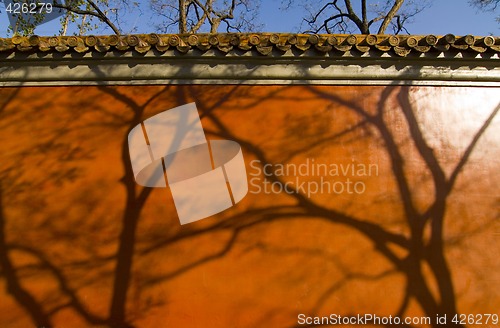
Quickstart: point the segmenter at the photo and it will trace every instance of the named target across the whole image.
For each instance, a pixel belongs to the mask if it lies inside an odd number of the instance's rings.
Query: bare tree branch
[[[369,34],[369,31],[368,31],[366,26],[364,26],[363,21],[356,15],[354,11],[350,0],[345,0],[345,4],[349,15],[349,17],[356,25],[363,34]],[[403,0],[399,0],[401,1]]]
[[[179,22],[178,20],[179,26],[178,24],[179,33],[187,33],[187,9],[185,0],[179,0],[178,4],[179,8]]]
[[[310,14],[302,20],[310,26],[305,33],[318,33],[322,31],[329,33],[335,32],[348,33],[355,33],[356,29],[358,33],[367,34],[371,34],[370,29],[377,29],[377,33],[381,34],[386,33],[387,28],[391,25],[396,35],[402,31],[408,32],[404,26],[415,16],[430,6],[431,2],[428,0],[415,1],[411,0],[396,0],[374,1],[361,0],[357,6],[350,0],[345,0],[341,1],[337,0],[329,1],[323,0],[314,6],[308,2],[303,2],[303,6]]]
[[[367,27],[367,15],[366,0],[362,0],[361,2],[362,6],[362,18],[364,28],[366,25]]]
[[[401,7],[404,2],[404,0],[395,0],[395,1],[392,7],[385,17],[377,33],[381,34],[385,33],[386,30],[392,20]]]
[[[95,11],[87,10],[82,10],[78,8],[71,6],[56,3],[52,5],[54,8],[58,8],[66,10],[66,11],[81,15],[87,15],[95,17],[99,19],[111,28],[117,35],[121,34],[119,30],[93,1],[87,0],[90,5]]]
[[[157,14],[165,18],[167,22],[162,23],[159,27],[162,31],[166,32],[170,31],[170,27],[177,25],[179,33],[197,33],[204,29],[208,28],[210,33],[216,33],[220,28],[221,23],[224,22],[228,31],[233,30],[252,30],[255,26],[255,18],[257,11],[258,1],[242,0],[227,0],[223,1],[211,0],[179,0],[175,1],[176,5],[172,5],[173,0],[151,0],[151,9]]]

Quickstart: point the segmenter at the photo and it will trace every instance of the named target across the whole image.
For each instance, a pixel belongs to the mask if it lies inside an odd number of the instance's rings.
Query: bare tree
[[[255,30],[259,27],[256,23],[259,1],[243,0],[150,0],[141,7],[140,3],[135,1],[115,0],[75,0],[63,2],[52,0],[52,7],[66,12],[60,20],[61,25],[60,34],[66,35],[72,24],[76,34],[84,35],[91,31],[101,28],[109,28],[117,35],[137,32],[133,21],[144,14],[142,10],[147,11],[155,25],[146,27],[152,32],[175,33],[189,33],[206,32],[215,33],[221,30],[237,32]],[[16,24],[9,29],[15,34],[28,35],[33,34],[36,26],[43,22],[46,14],[42,11],[32,16],[18,15]],[[46,4],[38,3],[39,9]],[[13,0],[20,3],[27,0]]]
[[[500,0],[470,0],[469,3],[473,6],[483,11],[495,11],[497,10],[500,3]],[[499,24],[500,22],[500,15],[497,15],[496,20]]]
[[[398,34],[402,32],[408,32],[405,27],[406,23],[410,22],[412,18],[430,5],[430,1],[400,0],[371,1],[363,0],[359,3],[353,3],[351,0],[322,1],[314,4],[307,3],[304,5],[309,14],[303,21],[308,25],[307,33],[318,33],[322,32],[331,33],[337,32],[344,33],[352,33],[356,30],[363,34],[368,34],[372,33],[376,30],[376,34],[384,34],[390,26],[394,34]],[[294,1],[288,1],[285,5],[289,5]]]
[[[90,0],[78,0],[74,1],[71,1],[66,4],[60,4],[54,3],[52,7],[64,9],[68,12],[62,22],[62,31],[66,32],[68,23],[71,19],[74,23],[77,20],[78,14],[81,18],[81,23],[78,25],[80,34],[84,34],[86,30],[90,30],[97,27],[97,25],[93,25],[92,18],[96,18],[101,22],[105,24],[111,28],[115,34],[120,34],[119,28],[107,17],[107,11],[116,11],[116,8],[110,7],[109,1],[101,0],[97,2]],[[107,7],[104,11],[100,7],[100,6]]]
[[[60,35],[66,35],[70,24],[76,24],[75,29],[81,35],[96,29],[101,26],[107,26],[117,35],[121,34],[120,21],[125,11],[131,7],[126,0],[75,0],[63,2],[54,0],[51,3],[51,8],[65,12],[60,21],[61,23]],[[44,3],[37,3],[38,9],[36,14],[21,14],[9,13],[16,16],[16,25],[9,28],[15,34],[28,35],[33,34],[36,26],[44,22],[47,12],[45,6],[48,1]],[[14,0],[14,3],[27,3],[27,0]]]
[[[473,5],[483,9],[489,8],[494,9],[496,9],[500,2],[500,0],[472,0],[469,2]]]
[[[157,27],[158,31],[169,32],[176,29],[180,33],[196,33],[204,30],[208,30],[212,33],[218,32],[223,22],[226,31],[236,31],[251,30],[257,27],[254,22],[257,13],[258,5],[258,1],[242,0],[152,0],[150,4],[152,11],[165,20]]]

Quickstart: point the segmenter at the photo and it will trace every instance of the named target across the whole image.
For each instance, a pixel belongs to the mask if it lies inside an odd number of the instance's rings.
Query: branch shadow
[[[343,94],[344,89],[308,86],[260,87],[234,85],[217,87],[192,85],[159,87],[111,87],[81,88],[95,98],[84,104],[87,109],[67,119],[83,124],[65,126],[51,133],[49,140],[40,140],[40,146],[10,154],[10,159],[54,156],[61,161],[59,185],[63,187],[89,179],[93,188],[101,183],[104,191],[111,186],[99,178],[98,164],[92,162],[103,156],[99,151],[89,152],[84,144],[79,148],[66,147],[88,133],[113,137],[112,147],[119,145],[110,158],[118,159],[121,167],[113,173],[121,187],[117,198],[91,200],[96,189],[81,189],[81,203],[86,202],[95,212],[73,214],[67,200],[55,213],[43,207],[49,203],[42,203],[29,214],[38,219],[35,211],[41,211],[42,223],[33,235],[57,244],[58,240],[43,237],[43,233],[69,240],[74,237],[75,254],[66,262],[59,260],[57,246],[32,243],[31,237],[11,236],[13,229],[6,225],[21,216],[13,210],[25,206],[35,187],[42,188],[57,179],[51,173],[28,183],[23,175],[27,164],[2,166],[0,185],[0,254],[3,278],[16,302],[27,310],[36,326],[52,326],[57,314],[70,309],[87,324],[115,327],[134,327],[155,308],[168,308],[167,297],[142,302],[143,293],[210,268],[215,264],[258,253],[263,258],[279,261],[292,256],[313,258],[332,268],[336,275],[319,286],[308,300],[307,308],[313,315],[321,315],[333,298],[354,283],[375,284],[393,276],[404,277],[400,302],[394,306],[393,314],[401,317],[409,313],[412,302],[416,302],[426,315],[446,314],[452,316],[457,313],[457,298],[451,269],[446,255],[449,239],[444,230],[450,199],[457,192],[456,184],[486,132],[490,130],[499,107],[493,110],[475,132],[450,174],[446,174],[437,151],[431,147],[412,99],[412,87],[359,88],[376,101],[375,105]],[[239,206],[215,217],[182,227],[171,224],[176,218],[172,204],[161,208],[151,205],[170,193],[136,186],[129,158],[127,139],[128,132],[146,118],[160,111],[195,101],[208,137],[236,141],[241,145],[247,161],[256,160],[260,166],[296,163],[316,154],[329,158],[333,154],[341,160],[349,161],[366,145],[378,148],[374,153],[383,153],[394,188],[369,197],[363,207],[379,211],[362,210],[353,197],[314,197],[297,189],[290,193],[283,192],[270,196],[250,194]],[[323,227],[347,228],[372,247],[369,254],[383,263],[381,271],[367,272],[364,266],[352,267],[341,258],[325,252],[312,253],[306,243],[290,240],[279,246],[257,234],[268,229],[285,229],[292,224],[297,229],[306,229],[311,223]],[[30,280],[47,274],[57,285],[51,289],[53,300],[48,306]],[[100,307],[90,304],[84,297],[89,289],[106,288],[107,297]],[[61,217],[80,225],[71,233],[66,225],[59,228],[52,221],[54,214],[65,212]],[[268,182],[280,185],[290,183],[290,177],[273,172],[264,176]],[[164,256],[169,268],[150,269],[146,259]],[[105,231],[97,233],[83,223],[89,216],[106,223],[95,227]],[[19,95],[16,90],[2,105],[0,115]],[[296,103],[294,108],[272,108],[283,100]],[[418,177],[408,169],[414,161],[424,174]],[[151,224],[159,213],[168,214],[165,223]],[[279,316],[265,314],[251,322],[265,326],[267,316]],[[284,262],[285,268],[275,270],[275,274],[292,270],[292,264]],[[3,122],[21,122],[15,117],[0,116]],[[423,202],[419,197],[430,185],[432,190]],[[377,202],[384,204],[395,213],[384,213]],[[309,274],[305,268],[296,269],[296,277]],[[108,151],[100,136],[96,136],[96,144]],[[474,231],[478,235],[490,229],[489,224]],[[84,243],[77,238],[81,233],[91,237]],[[283,123],[277,131],[272,131],[271,123]],[[111,209],[99,210],[107,200]],[[86,277],[78,278],[77,273],[86,272]],[[35,111],[47,105],[39,102]],[[276,277],[272,282],[285,286]],[[286,111],[288,115],[278,116],[280,110]],[[245,124],[232,125],[245,118]],[[181,248],[184,253],[172,254]],[[306,106],[312,100],[318,104]]]

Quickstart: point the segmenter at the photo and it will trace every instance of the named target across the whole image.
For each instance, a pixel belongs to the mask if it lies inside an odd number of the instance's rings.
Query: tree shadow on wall
[[[124,171],[121,181],[125,189],[125,203],[123,207],[122,229],[118,237],[118,249],[116,254],[102,255],[95,251],[95,246],[90,238],[83,247],[89,257],[69,259],[67,263],[58,263],[50,244],[42,245],[13,238],[6,236],[7,215],[3,205],[0,209],[0,234],[2,271],[7,283],[7,290],[28,313],[37,327],[52,327],[51,318],[60,311],[69,308],[73,310],[90,325],[108,325],[114,327],[125,327],[129,326],[125,319],[126,296],[129,285],[136,226],[142,209],[153,188],[136,188],[128,154],[127,134],[124,135],[121,146],[121,161]],[[10,200],[16,199],[17,203],[26,202],[26,198],[53,183],[62,188],[67,182],[82,181],[89,172],[84,172],[83,166],[94,158],[90,150],[72,146],[69,134],[78,131],[93,129],[97,127],[129,131],[133,127],[142,122],[144,109],[164,90],[162,88],[141,104],[111,88],[101,88],[101,90],[124,103],[123,110],[115,112],[109,110],[106,104],[80,99],[70,106],[66,117],[59,117],[59,121],[64,120],[62,124],[50,125],[50,120],[36,130],[43,140],[49,134],[48,140],[37,141],[28,149],[10,153],[9,164],[2,168],[1,182],[2,190],[2,206],[7,194]],[[83,232],[73,230],[80,224],[88,238],[96,229],[103,228],[98,222],[88,227],[91,231],[84,230],[86,224],[82,222],[88,219],[87,213],[70,214],[71,208],[66,207],[55,213],[48,212],[38,228],[50,230],[50,238],[70,239]],[[110,275],[110,270],[116,273],[112,279],[112,288],[109,315],[96,315],[79,296],[79,289],[92,284],[103,276]],[[33,102],[38,104],[29,110],[22,107],[18,110],[4,113],[4,109],[18,96],[20,89],[13,89],[12,94],[2,106],[2,118],[6,125],[28,126],[29,119],[33,119],[38,111],[46,111],[45,115],[58,115],[49,112],[55,101],[51,98],[43,102],[26,95],[20,95],[29,106]],[[22,280],[47,274],[55,281],[59,289],[48,298],[43,299],[39,295],[33,296],[27,288],[23,288]],[[34,165],[32,158],[42,157],[43,161],[55,161],[52,166],[41,178],[31,179],[23,176]],[[17,267],[9,254],[14,252],[23,253],[35,259],[33,263]],[[89,278],[70,280],[67,273],[75,270],[92,271],[97,274]],[[50,206],[50,200],[44,199],[41,204],[32,203],[23,205],[31,208],[31,213],[44,211],[44,207]],[[70,219],[71,224],[62,228],[57,227],[49,221]],[[98,122],[90,121],[84,116],[95,111],[101,115]],[[99,200],[88,200],[88,212]],[[85,92],[85,88],[68,89],[67,92],[78,90]],[[73,124],[78,121],[90,123],[86,125]],[[108,269],[115,262],[115,270]],[[31,230],[27,223],[26,231]],[[116,241],[105,241],[110,244]],[[41,167],[48,166],[41,163]]]
[[[91,99],[86,110],[66,118],[71,121],[82,119],[79,115],[89,111],[99,113],[100,121],[86,119],[91,123],[84,127],[60,128],[43,147],[35,148],[43,156],[69,159],[60,163],[57,172],[62,184],[89,175],[76,164],[91,160],[97,155],[68,147],[71,142],[66,136],[76,129],[110,129],[120,135],[121,182],[125,194],[115,206],[119,223],[109,223],[115,231],[98,246],[90,239],[85,243],[75,239],[75,248],[83,247],[84,256],[68,256],[68,262],[61,261],[51,245],[33,243],[30,238],[8,236],[9,212],[3,204],[14,195],[31,195],[33,189],[44,185],[45,181],[31,182],[11,177],[22,177],[27,165],[14,165],[2,170],[0,189],[0,262],[7,289],[19,305],[25,309],[37,327],[50,327],[57,312],[70,308],[89,325],[103,325],[113,327],[132,327],[137,316],[145,316],[154,306],[164,306],[161,302],[151,301],[138,311],[130,305],[141,292],[224,258],[237,247],[241,248],[246,235],[254,236],[253,228],[274,224],[285,225],[291,221],[309,222],[315,220],[351,229],[375,246],[376,253],[390,263],[390,268],[374,274],[352,270],[334,255],[284,244],[278,247],[257,239],[247,249],[261,249],[265,257],[279,257],[286,253],[301,253],[312,257],[317,256],[333,264],[343,277],[325,286],[310,309],[315,314],[344,286],[351,281],[373,282],[398,273],[405,278],[403,298],[394,315],[403,316],[412,300],[416,301],[427,316],[447,314],[450,318],[457,313],[457,296],[446,255],[444,226],[448,200],[462,171],[479,141],[492,122],[498,111],[498,106],[477,131],[452,170],[447,174],[424,136],[410,98],[410,87],[387,87],[381,91],[377,106],[368,110],[359,103],[323,88],[303,87],[295,99],[290,99],[292,87],[277,87],[255,95],[258,87],[240,86],[213,87],[184,86],[180,87],[158,87],[148,90],[146,95],[134,97],[128,88],[99,87],[97,95],[105,95],[119,105],[120,110],[111,110],[105,105]],[[288,162],[299,156],[306,156],[317,149],[354,144],[361,139],[378,141],[388,159],[397,192],[396,202],[402,204],[402,219],[407,229],[397,233],[383,220],[371,220],[353,215],[349,203],[339,208],[328,202],[318,202],[301,192],[282,194],[286,201],[268,204],[253,203],[242,212],[235,211],[204,224],[195,224],[164,231],[158,235],[154,230],[138,237],[138,224],[152,215],[143,213],[154,189],[138,187],[134,180],[128,153],[127,135],[132,128],[156,112],[184,104],[192,101],[197,103],[208,136],[236,141],[242,146],[245,155],[259,160],[261,166],[279,161]],[[285,96],[288,101],[305,102],[322,99],[327,103],[324,112],[335,112],[340,106],[357,117],[353,124],[332,132],[328,130],[329,122],[323,122],[324,116],[312,117],[310,131],[303,123],[302,111],[291,112],[286,121],[288,133],[278,137],[291,146],[271,151],[269,145],[252,139],[250,134],[225,122],[225,115],[232,112],[246,117],[267,101],[278,101]],[[203,236],[211,236],[218,246],[170,264],[170,270],[150,273],[144,278],[133,279],[142,271],[151,271],[138,261],[150,255],[173,249],[177,245]],[[416,204],[418,188],[405,166],[409,159],[409,144],[423,160],[424,171],[429,172],[426,183],[433,185],[432,201],[425,207]],[[102,280],[109,296],[109,311],[97,310],[83,299],[82,290]],[[52,230],[47,241],[62,235],[69,239],[77,238],[77,234],[92,235],[92,229],[82,224],[76,234],[66,226],[58,228],[44,221],[39,229]],[[46,275],[56,282],[49,299],[40,296],[29,279]],[[404,121],[405,138],[401,139],[387,111],[395,101]],[[87,215],[83,213],[63,215],[71,209],[64,207],[57,213],[70,221],[74,229]],[[36,259],[26,264],[15,261],[16,251]],[[284,177],[272,173],[265,177],[273,183],[286,184]],[[107,221],[108,212],[91,213],[97,221]],[[268,313],[253,324],[264,327],[272,313]],[[31,152],[18,152],[15,159],[36,156]],[[20,196],[17,205],[24,204],[29,197]],[[54,213],[48,212],[43,221],[54,219]],[[88,207],[98,206],[102,200],[88,203]],[[47,174],[43,179],[52,180],[55,175]],[[85,279],[78,278],[82,272],[87,272]],[[104,252],[98,251],[99,247],[112,249]],[[429,267],[431,274],[423,272]],[[43,211],[43,203],[38,210]]]
[[[410,87],[394,88],[388,87],[382,93],[376,111],[370,113],[354,102],[347,101],[340,96],[321,92],[311,87],[311,91],[321,97],[348,108],[356,113],[370,124],[377,132],[388,156],[402,206],[404,210],[404,219],[409,230],[409,235],[398,235],[385,230],[382,226],[368,229],[353,222],[348,224],[362,233],[373,242],[379,252],[391,263],[397,272],[402,273],[406,280],[405,295],[395,316],[402,318],[412,298],[416,301],[428,317],[434,318],[438,315],[447,315],[448,325],[463,326],[459,324],[453,324],[449,321],[457,314],[457,298],[450,267],[446,257],[446,246],[445,221],[447,205],[460,174],[469,160],[479,141],[493,121],[499,110],[500,104],[497,105],[476,132],[448,175],[439,158],[440,149],[434,149],[429,145],[416,114],[416,109],[410,98]],[[424,170],[430,173],[430,188],[431,200],[424,206],[418,205],[417,196],[420,186],[413,183],[411,170],[405,167],[411,158],[400,142],[396,138],[394,129],[387,120],[387,101],[392,93],[397,94],[397,105],[404,118],[404,128],[408,133],[410,147],[416,150],[424,164]],[[306,201],[307,210],[329,217],[342,217],[341,213],[329,213]],[[406,252],[402,257],[390,249],[390,244],[396,244]],[[493,215],[490,222],[479,230],[487,230],[495,221]],[[432,274],[425,274],[426,265]],[[433,319],[433,326],[440,326]]]
[[[29,315],[36,327],[51,327],[51,311],[47,311],[37,297],[33,296],[29,288],[23,282],[37,275],[38,270],[51,273],[57,282],[62,294],[66,295],[71,305],[91,322],[98,322],[96,318],[84,311],[84,306],[79,302],[73,289],[69,286],[60,269],[50,261],[50,257],[44,253],[44,248],[22,242],[22,232],[32,229],[44,229],[51,224],[47,221],[30,222],[31,217],[20,217],[17,212],[16,218],[26,226],[21,231],[21,237],[9,233],[9,222],[4,204],[8,200],[21,205],[23,211],[29,213],[41,212],[47,205],[46,200],[35,196],[50,185],[61,186],[66,181],[74,181],[80,178],[79,162],[91,159],[93,154],[86,153],[77,145],[73,145],[64,141],[71,127],[70,125],[44,128],[42,123],[34,128],[28,122],[43,121],[43,117],[50,110],[45,104],[41,104],[18,88],[7,88],[1,91],[7,96],[0,109],[0,127],[5,138],[2,147],[6,155],[1,167],[0,178],[0,251],[2,274],[5,279],[7,291]],[[81,112],[74,111],[58,118],[66,123],[77,121],[81,118]],[[19,255],[35,258],[37,263],[29,263],[22,266],[17,265],[15,259]],[[42,175],[26,177],[24,173],[38,170],[45,162],[48,168]],[[23,106],[7,109],[14,100],[30,104],[29,108]],[[33,142],[27,150],[22,144],[30,135],[34,135]],[[11,128],[14,128],[14,134],[8,135]],[[56,159],[50,157],[57,153]]]
[[[28,314],[37,327],[51,327],[54,316],[64,310],[71,309],[89,325],[104,325],[112,327],[131,327],[130,316],[127,312],[130,306],[133,264],[134,256],[141,256],[154,251],[155,247],[136,250],[137,228],[145,203],[155,188],[141,188],[135,183],[129,157],[127,137],[130,130],[147,118],[144,111],[162,95],[168,94],[161,101],[175,102],[181,96],[175,93],[172,100],[167,87],[156,88],[152,93],[138,100],[126,92],[121,92],[119,88],[99,87],[99,92],[115,100],[122,109],[114,110],[103,99],[78,99],[76,105],[70,96],[67,117],[58,117],[59,122],[55,128],[48,120],[36,132],[43,137],[9,155],[8,165],[2,167],[1,184],[0,233],[2,273],[7,283],[7,291]],[[121,207],[121,226],[115,240],[111,238],[98,239],[103,243],[98,245],[89,237],[98,229],[109,229],[98,222],[87,227],[84,221],[95,215],[94,221],[104,221],[108,213],[94,213],[89,209],[98,205],[100,201],[96,199],[85,200],[96,190],[88,189],[82,190],[80,202],[85,203],[87,212],[71,213],[71,203],[55,211],[46,211],[51,204],[50,195],[39,196],[41,202],[28,203],[28,199],[51,183],[64,188],[65,184],[76,181],[82,183],[89,173],[82,168],[97,157],[87,149],[73,148],[70,134],[76,131],[91,131],[90,135],[102,133],[102,129],[122,132],[120,155],[123,174],[119,180],[125,190],[124,203]],[[226,227],[223,222],[203,229],[174,231],[169,235],[160,237],[162,245],[169,245],[223,228],[234,235],[222,250],[177,268],[157,281],[151,280],[140,284],[149,285],[178,276],[204,263],[222,257],[230,248],[241,228]],[[19,95],[20,89],[14,89],[2,106],[2,114],[12,101],[17,100],[16,104],[36,102],[29,112],[12,108],[1,118],[7,127],[26,124],[32,114],[53,107],[55,94],[45,101],[39,101],[26,93]],[[27,207],[29,214],[23,223],[27,229],[22,233],[29,234],[31,226],[29,222],[38,212],[43,218],[36,228],[48,233],[43,236],[31,231],[38,243],[23,235],[16,236],[8,235],[8,215],[4,208],[4,200],[8,200],[8,207],[17,206]],[[96,310],[82,298],[82,290],[101,281],[107,281],[110,294],[108,315]],[[53,161],[54,170],[45,171],[34,180],[25,176],[37,155],[41,161]],[[59,259],[53,245],[63,242],[66,248],[73,247],[86,254],[82,256],[67,255],[63,261]],[[50,282],[55,282],[56,287],[44,294],[37,291],[36,284],[29,280],[45,279]],[[30,264],[18,264],[15,259],[21,255],[30,257]],[[116,252],[99,252],[98,247],[109,248],[115,244],[117,248]],[[51,223],[56,220],[67,220],[68,224],[61,227]],[[85,118],[88,113],[97,113],[98,117]],[[75,239],[83,235],[87,237],[85,241]],[[64,87],[62,93],[75,89]],[[89,88],[75,88],[85,93]],[[69,123],[83,122],[80,126]],[[21,214],[15,213],[14,218],[18,218]]]
[[[410,87],[386,87],[381,93],[376,107],[369,111],[355,101],[347,100],[335,93],[325,92],[324,88],[310,87],[310,94],[333,103],[326,110],[335,110],[335,105],[342,106],[361,118],[354,124],[332,135],[318,138],[314,144],[307,143],[306,147],[286,150],[285,161],[298,154],[310,152],[312,147],[325,147],[336,143],[346,145],[348,141],[343,137],[353,134],[358,138],[376,138],[387,155],[397,191],[395,202],[402,204],[402,220],[407,229],[400,233],[394,232],[376,219],[369,220],[349,214],[346,210],[336,209],[317,203],[302,193],[294,193],[289,196],[295,199],[295,205],[272,206],[253,209],[215,226],[220,229],[232,228],[233,234],[226,246],[220,253],[193,264],[189,268],[227,254],[229,248],[236,244],[236,238],[246,229],[262,224],[268,224],[274,221],[318,218],[333,224],[346,226],[358,232],[373,244],[378,252],[392,267],[377,274],[369,274],[351,271],[333,258],[344,277],[325,290],[318,299],[312,311],[316,311],[346,282],[354,280],[374,281],[395,274],[401,275],[405,278],[404,295],[394,316],[403,317],[413,299],[419,305],[428,318],[445,315],[451,320],[457,313],[457,297],[449,264],[446,258],[446,237],[444,230],[447,204],[460,174],[467,163],[477,144],[496,116],[499,106],[494,109],[475,133],[448,174],[439,159],[438,152],[432,149],[425,137],[416,114],[416,109],[410,99]],[[225,125],[216,112],[230,97],[229,93],[217,96],[200,93],[195,86],[180,90],[179,104],[195,100],[203,116],[213,124],[214,130],[206,130],[211,136],[237,141],[249,153],[259,160],[262,166],[273,163],[264,149],[250,140],[238,136],[238,129]],[[413,160],[410,156],[419,156],[421,161],[419,169],[425,176],[419,179],[407,167],[407,163]],[[491,228],[496,219],[492,216],[487,223],[468,233],[468,237]],[[393,107],[401,114],[403,128],[397,126],[387,109]],[[265,101],[265,97],[260,97],[247,108],[243,106],[227,110],[242,111],[254,108]],[[239,92],[241,87],[233,86],[231,92],[240,98],[246,96],[256,98],[251,92]],[[265,178],[282,185],[286,183],[280,176],[270,175]],[[299,123],[297,130],[292,133],[297,135],[297,139],[302,138],[305,127]],[[429,193],[425,204],[420,204],[419,197],[422,192]],[[279,90],[269,94],[269,98],[280,99]],[[158,243],[156,247],[164,246],[168,241]],[[293,119],[286,123],[293,127]],[[288,140],[288,144],[293,144],[295,140]],[[432,326],[439,325],[434,320]],[[290,252],[299,252],[296,248]]]
[[[330,223],[344,225],[360,233],[374,245],[378,253],[390,263],[392,268],[376,274],[353,272],[339,262],[335,263],[343,273],[344,278],[336,282],[322,294],[313,310],[315,313],[345,282],[353,280],[377,280],[396,273],[405,276],[404,295],[400,305],[394,316],[403,317],[412,300],[416,301],[428,318],[433,320],[432,326],[439,326],[434,319],[438,315],[447,315],[449,325],[463,326],[449,322],[457,313],[457,297],[450,267],[446,257],[447,238],[444,231],[447,205],[460,174],[468,162],[478,142],[492,123],[500,107],[499,103],[475,133],[447,175],[444,165],[439,160],[439,151],[432,149],[425,137],[416,114],[416,110],[410,98],[410,87],[387,87],[381,92],[377,107],[372,111],[367,110],[356,101],[346,100],[339,94],[326,91],[322,88],[309,87],[311,94],[347,109],[361,118],[357,123],[333,135],[318,139],[316,144],[308,144],[303,150],[297,149],[290,152],[292,157],[301,151],[310,153],[310,147],[325,147],[334,143],[344,136],[368,127],[379,141],[388,157],[399,200],[403,207],[402,218],[410,233],[395,233],[376,220],[368,220],[351,215],[347,211],[339,210],[317,203],[305,195],[300,193],[289,195],[296,199],[296,206],[266,209],[251,220],[251,215],[246,216],[247,221],[239,219],[233,221],[235,225],[245,222],[249,225],[266,224],[275,220],[298,218],[320,218]],[[212,135],[239,142],[248,153],[253,154],[263,166],[274,163],[266,156],[266,151],[249,141],[239,138],[236,131],[225,126],[217,115],[212,114],[221,103],[216,102],[209,108],[202,108],[203,113],[217,128]],[[425,182],[419,181],[406,165],[415,155],[420,156],[422,163],[420,170],[430,175]],[[394,122],[388,114],[388,108],[395,105],[402,116],[406,139],[399,140],[401,132],[394,129]],[[419,184],[427,184],[424,192],[428,192],[430,186],[429,198],[425,205],[419,204]],[[469,236],[489,229],[496,222],[493,214],[488,222],[474,231],[469,232]],[[271,175],[266,178],[282,185],[286,183],[280,176]],[[301,139],[300,129],[305,129],[304,124],[296,132]],[[211,103],[200,99],[197,103],[202,104]],[[389,102],[391,97],[396,100],[395,104]],[[367,135],[366,130],[356,135]],[[286,125],[294,125],[290,120]],[[287,144],[292,144],[294,140],[289,140]],[[297,248],[289,252],[299,252]],[[345,138],[341,143],[345,145]]]

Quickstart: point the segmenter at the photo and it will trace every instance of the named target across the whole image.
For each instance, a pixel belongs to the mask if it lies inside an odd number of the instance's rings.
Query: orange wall
[[[13,267],[0,275],[0,327],[32,327],[31,309],[8,290],[13,278],[30,294],[55,327],[99,327],[89,317],[102,318],[102,327],[114,322],[109,313],[114,291],[113,282],[123,273],[115,271],[121,229],[134,211],[139,211],[135,236],[121,241],[133,245],[133,260],[125,305],[126,321],[137,327],[290,327],[297,324],[297,315],[362,314],[395,315],[408,295],[404,316],[426,316],[425,305],[406,288],[412,272],[394,264],[408,256],[411,242],[429,245],[433,221],[443,220],[444,254],[454,288],[454,303],[459,313],[491,313],[498,310],[500,279],[498,204],[500,129],[499,117],[490,117],[500,102],[497,88],[326,86],[131,86],[123,87],[42,87],[0,88],[0,169],[3,243],[0,250]],[[152,189],[143,203],[138,198],[142,188],[124,178],[123,144],[135,119],[145,119],[159,112],[195,101],[208,138],[236,140],[242,147],[249,179],[254,178],[247,196],[231,209],[195,223],[180,227],[169,189]],[[374,165],[378,172],[371,175],[281,176],[269,178],[276,183],[358,182],[364,186],[364,193],[315,193],[311,195],[256,192],[265,179],[256,168],[264,164],[300,164],[313,162],[331,165]],[[439,302],[440,272],[436,277],[424,257],[419,270],[432,296]],[[417,220],[425,221],[421,239],[412,237],[410,226]],[[443,215],[436,214],[426,221],[424,213],[436,203],[444,204]],[[432,174],[442,173],[449,183],[456,169],[456,179],[449,189]],[[136,194],[127,207],[126,184],[134,186]],[[396,258],[395,263],[380,247],[386,247]],[[398,181],[408,188],[407,193],[398,188]],[[426,250],[439,252],[432,244]]]

